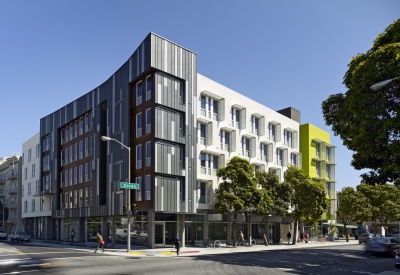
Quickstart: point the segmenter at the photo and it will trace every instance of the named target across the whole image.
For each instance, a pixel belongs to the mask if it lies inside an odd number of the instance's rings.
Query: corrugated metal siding
[[[155,211],[159,211],[163,212],[167,211],[170,212],[182,212],[179,208],[179,187],[180,181],[176,179],[160,178],[156,178],[155,195],[156,200],[155,201]]]

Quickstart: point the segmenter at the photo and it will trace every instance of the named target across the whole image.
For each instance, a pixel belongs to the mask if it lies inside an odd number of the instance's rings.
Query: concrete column
[[[203,244],[204,246],[208,246],[208,240],[209,236],[208,231],[209,233],[208,228],[208,210],[204,210],[204,215],[205,213],[204,217],[203,226]]]
[[[211,112],[210,117],[212,120],[213,118],[213,98],[210,98],[210,114]]]
[[[186,247],[185,234],[185,214],[177,214],[177,222],[178,220],[177,228],[178,226],[177,230],[181,239],[181,247]]]
[[[153,209],[150,209],[146,212],[148,212],[148,232],[147,247],[152,249],[155,248],[155,215]]]

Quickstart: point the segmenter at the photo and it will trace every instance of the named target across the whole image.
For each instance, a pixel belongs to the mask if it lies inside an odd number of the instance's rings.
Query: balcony
[[[11,195],[16,194],[17,194],[17,189],[16,188],[12,188],[8,190],[8,194],[13,194]]]
[[[50,150],[50,145],[44,145],[43,148],[43,152],[45,152],[49,150]]]
[[[11,209],[16,209],[17,207],[17,205],[15,204],[12,204],[8,205],[8,208]]]
[[[5,184],[6,180],[6,179],[5,175],[0,175],[0,185]]]
[[[9,180],[16,179],[17,179],[18,175],[18,172],[16,170],[12,169],[11,169],[8,174],[7,177]]]

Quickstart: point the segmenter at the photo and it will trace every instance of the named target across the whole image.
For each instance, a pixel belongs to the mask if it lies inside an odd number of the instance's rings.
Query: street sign
[[[115,193],[116,195],[121,194],[123,194],[123,190],[119,190],[115,191]]]
[[[139,189],[139,185],[138,183],[134,183],[120,182],[120,188],[131,189]]]

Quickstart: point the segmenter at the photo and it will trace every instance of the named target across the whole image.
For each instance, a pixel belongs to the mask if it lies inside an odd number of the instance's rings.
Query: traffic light
[[[127,205],[123,205],[123,215],[126,215],[128,210],[128,206]]]
[[[133,204],[133,209],[132,210],[134,211],[132,211],[134,215],[137,215],[138,213],[138,209],[137,204]]]

